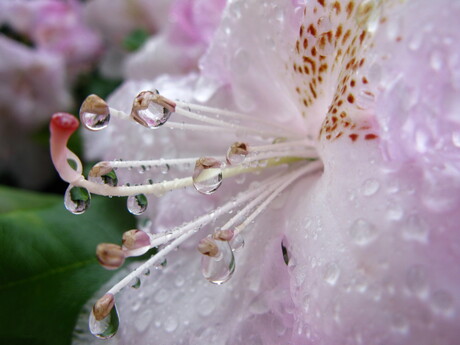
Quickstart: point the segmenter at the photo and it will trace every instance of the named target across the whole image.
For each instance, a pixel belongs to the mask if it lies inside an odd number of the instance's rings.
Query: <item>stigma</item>
[[[226,179],[250,174],[259,177],[258,184],[252,184],[210,212],[163,232],[153,232],[148,229],[132,229],[125,232],[120,244],[104,243],[99,244],[96,251],[97,260],[104,268],[112,270],[122,267],[127,257],[144,255],[154,248],[155,254],[109,289],[94,305],[89,320],[90,331],[99,338],[110,338],[116,333],[119,323],[115,300],[118,293],[125,287],[133,284],[139,286],[144,273],[164,261],[169,253],[199,232],[203,234],[197,245],[197,255],[201,255],[201,270],[203,277],[211,283],[220,285],[232,278],[238,259],[238,251],[244,247],[244,237],[251,229],[256,218],[267,209],[271,202],[296,181],[302,177],[318,171],[323,168],[313,141],[290,128],[267,120],[232,111],[170,99],[163,96],[156,90],[144,90],[134,98],[131,112],[127,113],[111,107],[101,98],[95,95],[89,95],[80,108],[80,121],[85,129],[97,132],[108,128],[111,117],[133,122],[145,128],[146,135],[151,135],[149,131],[172,129],[208,133],[226,133],[222,138],[235,138],[227,144],[227,149],[219,156],[205,154],[206,147],[194,157],[183,158],[165,157],[153,157],[147,160],[106,160],[96,163],[84,177],[81,160],[67,146],[68,140],[80,125],[78,119],[69,113],[57,113],[52,116],[50,126],[51,136],[50,143],[52,160],[62,179],[69,183],[64,198],[65,208],[75,214],[82,214],[90,208],[92,194],[114,197],[126,197],[128,211],[137,216],[144,214],[148,209],[149,194],[160,197],[169,192],[190,188],[204,198],[217,192]],[[117,172],[129,169],[131,174],[143,174],[146,182],[141,184],[119,180]],[[155,172],[161,171],[165,177],[171,168],[177,168],[184,176],[153,182],[156,178]],[[213,230],[209,230],[210,223],[214,224]]]

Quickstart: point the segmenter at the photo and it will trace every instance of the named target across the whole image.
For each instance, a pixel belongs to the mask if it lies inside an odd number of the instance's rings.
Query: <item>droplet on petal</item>
[[[114,336],[118,330],[119,326],[119,319],[117,310],[114,302],[114,298],[112,294],[107,294],[100,298],[93,307],[89,319],[89,328],[92,334],[97,337],[102,339],[106,339],[110,338]]]
[[[243,163],[249,152],[248,150],[248,146],[246,143],[240,142],[234,142],[229,148],[226,155],[226,159],[228,164],[235,165]]]
[[[82,187],[74,186],[70,184],[65,193],[64,202],[65,208],[69,211],[74,214],[81,214],[85,212],[89,208],[91,200],[91,195],[88,190]]]
[[[139,215],[143,213],[147,209],[148,203],[147,197],[143,194],[137,194],[139,195],[129,196],[127,200],[127,205],[128,211],[134,215]]]
[[[349,232],[355,244],[362,246],[366,246],[374,240],[376,239],[377,233],[375,226],[364,219],[357,219],[351,226]]]
[[[235,261],[233,252],[228,242],[216,240],[215,243],[218,248],[218,254],[214,256],[203,255],[201,261],[201,270],[204,277],[209,281],[214,284],[220,285],[224,283],[230,279],[235,269]]]
[[[175,103],[162,96],[161,97],[156,89],[155,91],[144,91],[138,94],[135,99],[132,107],[131,116],[135,121],[144,126],[150,128],[157,128],[166,123],[172,113],[175,109]]]
[[[203,157],[197,160],[192,178],[193,178],[193,184],[196,190],[204,194],[211,194],[218,189],[222,182],[222,168],[223,164],[217,160],[213,158]]]
[[[103,99],[96,95],[92,94],[87,97],[84,101],[80,108],[80,112],[79,113],[82,124],[88,129],[94,131],[98,131],[103,129],[107,127],[109,123],[110,119],[110,115],[109,108],[107,104]]]

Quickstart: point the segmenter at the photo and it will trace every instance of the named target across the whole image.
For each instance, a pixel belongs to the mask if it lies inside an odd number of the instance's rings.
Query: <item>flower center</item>
[[[192,186],[201,194],[209,195],[217,191],[225,179],[240,175],[263,171],[272,172],[255,186],[251,186],[211,212],[164,232],[153,233],[136,229],[124,232],[122,245],[103,243],[98,246],[96,254],[101,265],[108,269],[116,269],[123,265],[126,257],[144,255],[149,249],[158,248],[157,253],[113,286],[95,305],[90,317],[90,331],[98,337],[107,338],[115,334],[118,324],[114,296],[133,281],[138,285],[144,272],[153,266],[160,264],[167,254],[212,222],[220,218],[227,218],[225,223],[199,242],[198,251],[202,254],[201,269],[204,277],[213,284],[222,284],[231,278],[236,264],[235,252],[244,246],[244,233],[250,231],[250,226],[258,215],[264,211],[272,201],[290,185],[304,175],[318,171],[322,166],[312,141],[303,137],[291,128],[236,112],[178,101],[173,101],[161,95],[156,91],[142,91],[135,97],[130,115],[109,107],[107,103],[96,95],[90,95],[81,106],[80,113],[81,122],[88,130],[99,131],[107,127],[111,116],[127,121],[133,121],[149,129],[165,128],[231,134],[238,138],[245,137],[249,140],[235,142],[229,146],[226,153],[219,156],[201,156],[186,158],[155,158],[147,160],[124,160],[102,161],[94,165],[86,178],[82,174],[82,165],[78,157],[67,148],[67,141],[78,125],[73,115],[62,113],[53,115],[50,126],[51,134],[51,151],[54,164],[60,175],[69,185],[65,195],[65,206],[72,213],[81,214],[90,206],[91,194],[110,196],[127,196],[127,207],[132,214],[141,215],[148,207],[147,194],[159,196],[174,190]],[[145,175],[154,167],[166,172],[173,166],[186,170],[194,166],[193,171],[187,176],[154,183],[150,180],[143,184],[130,184],[118,185],[117,170],[133,169]],[[177,118],[183,118],[178,122],[173,122]]]

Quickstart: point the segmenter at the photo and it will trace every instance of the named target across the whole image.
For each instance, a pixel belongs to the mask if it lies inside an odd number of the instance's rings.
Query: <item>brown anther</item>
[[[209,169],[212,168],[220,168],[222,164],[221,162],[211,157],[201,157],[196,161],[195,168]]]
[[[124,249],[130,250],[134,250],[143,247],[149,246],[150,244],[150,238],[146,232],[137,229],[133,229],[133,230],[126,231],[123,235],[122,240],[122,244]]]
[[[102,243],[97,246],[96,251],[96,255],[99,262],[103,267],[109,270],[113,270],[118,268],[122,266],[125,260],[125,256],[122,250],[121,246],[115,244],[107,243]]]
[[[209,237],[208,237],[201,239],[197,247],[198,251],[202,254],[205,255],[212,257],[216,257],[218,255],[219,251],[218,247],[214,240]]]
[[[221,230],[215,231],[212,235],[213,238],[217,240],[226,241],[228,241],[227,242],[232,240],[234,236],[234,231],[230,229],[226,229],[228,230]]]
[[[80,108],[79,115],[80,113],[80,119],[84,113],[91,113],[99,115],[105,115],[109,113],[109,107],[107,103],[101,98],[95,94],[91,94],[85,99]]]
[[[89,173],[89,176],[94,177],[100,177],[109,173],[113,170],[113,169],[108,162],[100,162],[95,165],[92,168]]]
[[[106,294],[102,297],[94,304],[93,309],[93,313],[96,320],[98,321],[102,320],[108,316],[113,308],[115,303],[115,299],[113,294]]]

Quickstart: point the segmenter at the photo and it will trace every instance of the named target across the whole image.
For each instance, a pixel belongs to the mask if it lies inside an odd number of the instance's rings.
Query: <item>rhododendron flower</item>
[[[27,36],[34,44],[39,49],[53,53],[63,58],[70,72],[76,73],[83,69],[87,69],[91,64],[100,54],[102,50],[100,37],[85,24],[82,13],[82,5],[79,1],[73,0],[65,1],[49,0],[27,1],[16,0],[9,2],[4,2],[0,6],[2,12],[1,21],[20,33]]]
[[[158,253],[102,293],[89,313],[91,333],[103,338],[113,336],[121,319],[119,330],[111,341],[122,344],[154,343],[171,344],[455,344],[459,335],[459,236],[458,105],[459,37],[455,26],[460,7],[455,1],[310,0],[306,2],[254,1],[230,1],[209,49],[202,59],[200,74],[176,77],[162,76],[153,81],[129,81],[106,102],[93,95],[84,102],[79,116],[86,127],[96,132],[106,127],[110,112],[112,125],[87,139],[87,155],[112,159],[95,164],[86,180],[79,159],[64,146],[79,123],[69,114],[55,114],[51,122],[53,160],[62,178],[71,184],[66,195],[66,206],[76,214],[87,210],[90,193],[127,196],[130,211],[152,221],[141,222],[138,229],[125,232],[122,244],[101,244],[97,250],[98,260],[108,269],[120,268],[125,257],[138,255],[158,245]],[[149,193],[159,196],[171,191],[160,199],[144,197]],[[75,343],[90,341],[79,333]],[[193,184],[196,189],[177,190]]]

